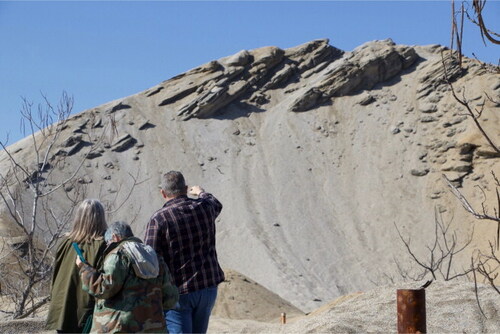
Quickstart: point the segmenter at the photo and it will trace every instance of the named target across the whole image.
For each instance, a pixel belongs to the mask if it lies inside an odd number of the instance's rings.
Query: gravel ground
[[[391,286],[378,288],[364,293],[359,293],[343,297],[326,305],[306,316],[300,316],[289,319],[287,324],[281,325],[278,319],[268,322],[228,319],[214,316],[210,322],[209,333],[385,333],[396,332],[397,327],[396,306],[396,289],[401,288],[415,288],[411,286],[399,287]],[[482,316],[479,311],[472,283],[448,282],[434,282],[426,290],[427,328],[428,333],[500,333],[500,296],[493,291],[490,286],[479,285],[479,298],[486,317]],[[51,333],[43,330],[44,318],[39,318],[32,319],[0,322],[0,333]]]

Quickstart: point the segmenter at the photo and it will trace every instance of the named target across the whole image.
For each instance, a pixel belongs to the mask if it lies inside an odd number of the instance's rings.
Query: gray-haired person
[[[182,174],[177,171],[171,171],[163,175],[160,193],[166,202],[162,208],[152,215],[146,229],[145,243],[152,246],[161,257],[163,257],[173,276],[180,293],[179,302],[174,309],[165,312],[168,333],[206,333],[208,326],[209,318],[217,296],[217,285],[224,280],[224,274],[217,260],[215,233],[216,235],[215,221],[222,209],[222,205],[213,195],[206,192],[199,186],[193,186],[189,188],[189,194],[198,198],[196,199],[188,198],[188,187]]]
[[[108,333],[165,332],[165,323],[163,311],[173,307],[178,299],[178,292],[171,279],[168,269],[162,259],[157,257],[156,252],[150,247],[142,243],[140,239],[134,237],[130,226],[123,222],[115,222],[105,231],[105,239],[108,245],[104,253],[104,264],[100,271],[87,264],[82,263],[77,257],[76,263],[80,270],[83,290],[96,298],[91,332]]]

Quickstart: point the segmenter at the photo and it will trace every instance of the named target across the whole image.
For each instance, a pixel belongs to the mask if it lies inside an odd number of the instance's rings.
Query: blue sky
[[[243,49],[251,49],[271,45],[287,48],[320,38],[329,38],[332,46],[348,51],[370,40],[391,38],[398,44],[417,45],[440,44],[450,46],[451,14],[451,1],[162,1],[85,1],[58,1],[48,2],[0,1],[0,140],[5,141],[8,134],[10,144],[24,137],[20,130],[20,110],[23,96],[36,104],[42,101],[41,92],[55,105],[64,90],[75,98],[74,113],[79,112],[112,100],[135,94],[174,76],[206,62],[233,54]],[[486,48],[482,43],[478,29],[470,23],[465,26],[463,51],[466,56],[472,56],[473,51],[480,60],[497,64],[500,56],[500,46],[489,44]],[[486,21],[494,31],[500,31],[500,0],[488,0]]]

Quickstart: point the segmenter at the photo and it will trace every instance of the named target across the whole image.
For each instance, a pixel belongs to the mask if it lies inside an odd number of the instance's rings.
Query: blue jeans
[[[174,309],[165,311],[165,317],[168,333],[172,334],[189,333],[206,333],[208,328],[209,318],[217,296],[217,286],[215,286],[179,296],[179,300]]]

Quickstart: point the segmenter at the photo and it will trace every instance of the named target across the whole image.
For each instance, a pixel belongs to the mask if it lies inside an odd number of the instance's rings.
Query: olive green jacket
[[[75,265],[76,257],[76,253],[72,245],[72,241],[67,238],[63,238],[60,242],[57,248],[53,271],[51,294],[51,301],[46,323],[46,329],[51,330],[57,330],[69,333],[81,333],[86,312],[92,311],[94,304],[94,298],[86,292],[82,290],[82,285],[77,266]],[[100,267],[106,245],[104,240],[94,240],[90,243],[83,243],[79,245],[87,262],[93,266]]]

